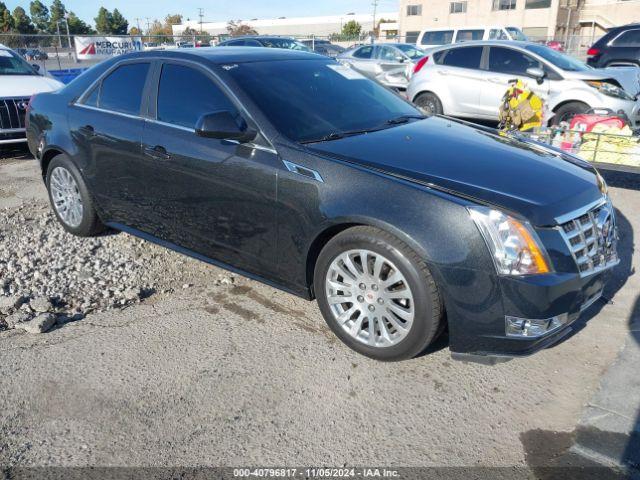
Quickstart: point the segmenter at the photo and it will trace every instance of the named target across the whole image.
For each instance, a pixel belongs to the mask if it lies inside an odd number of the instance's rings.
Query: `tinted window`
[[[466,47],[464,48],[456,48],[448,50],[442,62],[445,65],[463,68],[474,69],[479,69],[483,50],[483,47]]]
[[[490,50],[489,63],[489,70],[495,72],[509,74],[525,75],[528,68],[535,67],[539,68],[540,64],[538,61],[523,53],[515,50],[497,47],[492,47]]]
[[[508,40],[508,38],[504,30],[500,29],[491,29],[489,35],[489,39],[494,40]]]
[[[484,30],[480,29],[481,30],[459,30],[456,37],[456,41],[457,43],[461,42],[477,40],[483,40]]]
[[[149,67],[148,63],[127,64],[119,67],[102,81],[100,96],[98,106],[104,109],[135,115],[140,114],[141,101],[144,88]]]
[[[454,31],[452,30],[446,30],[448,31],[443,31],[425,32],[421,40],[421,44],[426,45],[441,45],[448,44],[452,43]]]
[[[180,65],[166,64],[162,69],[157,102],[157,118],[161,121],[190,128],[194,128],[198,119],[204,114],[222,110],[227,110],[235,112],[235,108],[230,101],[211,79],[201,72],[192,68]]]
[[[322,59],[302,61],[286,60],[280,61],[240,63],[237,68],[230,69],[228,73],[281,133],[295,141],[306,141],[318,139],[333,133],[372,128],[385,128],[387,121],[402,115],[419,115],[418,110],[385,88],[349,68],[332,61]]]
[[[83,103],[86,105],[96,107],[98,106],[98,98],[100,90],[100,86],[98,84],[91,92],[86,98]]]
[[[591,70],[591,68],[583,62],[577,59],[543,45],[538,45],[532,44],[525,47],[528,50],[538,55],[562,70],[571,71],[584,71]]]
[[[407,31],[405,37],[405,41],[408,43],[416,43],[419,36],[420,32],[416,31]]]
[[[235,41],[230,41],[220,46],[244,46],[245,44],[245,40],[233,40]]]
[[[26,62],[16,54],[8,50],[0,49],[0,75],[37,75],[37,72]]]
[[[412,59],[416,59],[421,58],[425,56],[425,52],[411,45],[403,44],[399,44],[395,47],[402,51],[408,58]]]
[[[630,30],[623,33],[618,37],[617,37],[613,43],[616,46],[640,46],[640,29],[635,30]]]
[[[367,46],[357,49],[353,54],[353,56],[357,58],[368,59],[372,57],[373,50],[373,46]]]

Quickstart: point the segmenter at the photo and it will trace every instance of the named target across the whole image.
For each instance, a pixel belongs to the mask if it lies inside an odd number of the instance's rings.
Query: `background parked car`
[[[564,52],[564,47],[562,42],[556,41],[548,41],[544,43],[546,44],[545,45],[552,49],[557,51]]]
[[[342,53],[347,49],[338,45],[333,44],[327,40],[319,40],[302,40],[301,42],[310,49],[317,53],[330,57],[335,57]]]
[[[277,48],[311,52],[311,49],[302,43],[294,39],[285,37],[261,36],[246,36],[227,40],[218,44],[219,47],[238,46],[258,47]]]
[[[6,47],[0,45],[0,145],[4,144],[26,142],[25,123],[25,116],[30,99],[33,94],[37,93],[54,91],[65,85],[52,78],[40,75],[35,67],[27,63],[20,55]]]
[[[417,44],[420,48],[440,46],[455,43],[460,43],[469,41],[490,40],[502,40],[527,41],[527,38],[518,27],[487,26],[479,26],[477,27],[446,28],[428,29],[422,30],[417,40]]]
[[[413,73],[421,59],[425,57],[425,52],[410,44],[394,44],[365,45],[342,53],[337,57],[341,63],[347,64],[356,70],[388,87],[405,90]]]
[[[552,123],[570,119],[573,115],[585,112],[592,108],[608,108],[614,111],[623,110],[634,125],[640,124],[640,104],[634,99],[639,88],[637,75],[630,69],[595,70],[578,60],[540,44],[527,42],[482,42],[434,49],[420,71],[413,76],[407,94],[408,98],[421,107],[426,113],[445,114],[460,117],[498,121],[499,104],[512,79],[532,79],[528,83],[531,89],[547,103],[547,107],[553,114]]]
[[[587,53],[588,56],[587,63],[593,67],[600,68],[614,66],[640,66],[640,23],[636,23],[611,29],[606,34],[593,44]]]
[[[25,52],[25,58],[30,61],[41,61],[46,60],[49,58],[47,53],[38,49],[30,49]]]

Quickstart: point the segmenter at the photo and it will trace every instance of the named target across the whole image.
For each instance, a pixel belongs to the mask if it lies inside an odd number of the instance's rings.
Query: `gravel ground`
[[[37,335],[16,328],[0,332],[0,466],[198,466],[270,465],[513,466],[532,467],[531,462],[546,462],[539,452],[567,447],[549,448],[549,432],[573,432],[584,406],[596,390],[600,377],[621,349],[631,311],[640,289],[637,258],[632,258],[634,230],[640,232],[639,191],[614,188],[612,194],[621,214],[623,261],[610,288],[615,304],[593,306],[584,327],[566,342],[532,357],[490,367],[451,361],[445,336],[428,355],[410,361],[391,364],[375,362],[353,353],[336,340],[324,323],[314,304],[153,246],[121,233],[92,240],[74,240],[51,221],[35,161],[0,161],[0,278],[11,278],[3,297],[19,294],[37,305],[43,295],[51,296],[55,318],[80,312],[85,318],[52,326],[49,332]],[[130,289],[139,289],[139,298],[128,301],[123,293]],[[47,272],[39,282],[34,272]]]

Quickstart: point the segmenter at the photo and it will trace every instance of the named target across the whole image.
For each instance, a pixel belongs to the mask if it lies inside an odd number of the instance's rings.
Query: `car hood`
[[[5,97],[29,97],[34,94],[39,93],[55,91],[65,86],[55,79],[39,75],[0,75],[0,96]]]
[[[551,226],[557,223],[555,219],[598,200],[602,197],[595,171],[589,164],[574,157],[569,157],[530,142],[500,135],[489,129],[477,128],[444,118],[432,117],[423,120],[366,134],[308,145],[312,150],[337,159],[362,165],[471,199],[480,203],[491,204],[521,214],[536,226]]]
[[[640,74],[637,67],[609,67],[611,68],[596,69],[578,72],[569,72],[563,71],[563,76],[568,79],[581,80],[608,80],[613,79],[617,80],[624,90],[631,95],[635,95],[640,92]]]

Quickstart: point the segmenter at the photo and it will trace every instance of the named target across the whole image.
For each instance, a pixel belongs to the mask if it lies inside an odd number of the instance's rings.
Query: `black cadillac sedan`
[[[614,212],[603,180],[590,164],[539,145],[439,117],[424,118],[416,108],[383,87],[328,58],[309,53],[274,49],[230,48],[159,51],[120,56],[95,67],[57,93],[40,94],[31,99],[28,116],[28,146],[40,162],[54,212],[66,231],[79,236],[93,236],[109,226],[316,301],[329,326],[344,343],[361,353],[382,360],[399,360],[419,355],[448,326],[451,350],[455,358],[481,359],[526,355],[551,345],[569,333],[576,318],[600,296],[610,268],[617,263]]]

